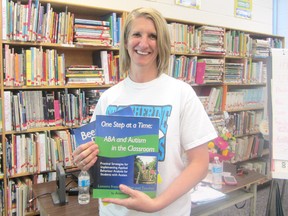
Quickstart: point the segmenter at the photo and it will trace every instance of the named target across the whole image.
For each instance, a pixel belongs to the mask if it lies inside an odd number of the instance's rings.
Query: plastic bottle
[[[223,163],[221,162],[220,161],[218,156],[215,156],[214,159],[212,166],[212,187],[215,189],[221,189],[222,187],[222,183],[223,167]]]
[[[90,201],[90,176],[88,172],[83,170],[79,173],[78,178],[78,203],[81,204],[88,204]]]

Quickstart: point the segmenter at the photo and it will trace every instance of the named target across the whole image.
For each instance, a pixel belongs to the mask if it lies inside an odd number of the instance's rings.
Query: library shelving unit
[[[125,77],[126,73],[120,73],[118,69],[119,48],[117,47],[122,24],[128,12],[95,7],[88,5],[78,5],[60,1],[29,0],[25,2],[3,0],[0,7],[2,12],[1,22],[0,57],[0,98],[1,104],[0,117],[0,208],[3,215],[11,215],[15,212],[20,215],[30,215],[37,214],[37,206],[35,202],[27,202],[33,197],[30,185],[49,180],[55,176],[55,167],[57,162],[61,162],[66,169],[73,169],[72,154],[75,144],[70,129],[88,122],[97,101],[103,91]],[[222,27],[190,22],[182,20],[171,20],[166,18],[171,32],[171,66],[168,74],[191,84],[198,95],[211,118],[223,123],[223,111],[227,112],[238,127],[233,129],[239,143],[260,136],[256,126],[264,115],[265,103],[259,95],[263,94],[266,85],[265,74],[265,57],[257,56],[258,52],[265,53],[269,47],[282,47],[284,42],[283,37],[260,34]],[[65,74],[69,68],[96,65],[103,70],[102,82],[93,83],[86,79],[87,83],[68,83]],[[81,25],[84,20],[109,21],[109,31],[102,28],[101,39],[89,40],[76,31],[76,24]],[[248,157],[244,159],[242,154],[237,154],[237,162],[250,161],[251,157],[250,152]],[[249,103],[248,93],[255,94],[251,96],[254,101]],[[109,33],[108,39],[103,37]],[[256,48],[260,43],[260,51]],[[239,151],[235,145],[235,151]],[[257,153],[257,157],[262,155]]]
[[[266,87],[267,77],[267,58],[270,54],[270,48],[281,48],[285,45],[283,37],[240,30],[216,26],[207,26],[204,24],[186,23],[179,21],[169,23],[170,30],[177,32],[171,34],[174,41],[172,48],[174,52],[170,59],[173,63],[169,72],[171,76],[178,78],[190,83],[195,90],[220,135],[222,127],[226,127],[236,138],[236,142],[231,142],[230,146],[235,155],[231,160],[231,162],[248,169],[256,171],[267,176],[267,180],[271,179],[270,174],[269,143],[262,136],[259,130],[259,126],[264,119],[267,119],[267,91]],[[182,35],[189,35],[185,37]]]

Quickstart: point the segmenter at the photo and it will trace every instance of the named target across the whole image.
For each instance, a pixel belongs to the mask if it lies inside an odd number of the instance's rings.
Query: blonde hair
[[[170,37],[166,20],[164,18],[161,13],[156,10],[152,8],[138,8],[131,11],[127,17],[122,32],[120,44],[120,51],[119,55],[120,57],[120,71],[123,73],[127,72],[130,68],[131,59],[129,55],[128,51],[125,46],[127,44],[129,35],[131,28],[132,23],[136,18],[143,17],[149,19],[154,23],[156,31],[157,37],[157,46],[158,52],[157,61],[158,75],[163,72],[167,71],[169,64],[169,59],[171,48],[171,44]]]

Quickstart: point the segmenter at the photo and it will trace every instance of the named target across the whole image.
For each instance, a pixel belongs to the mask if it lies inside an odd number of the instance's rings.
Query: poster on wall
[[[272,135],[270,143],[272,143],[271,172],[273,178],[282,179],[288,179],[288,142],[287,144],[288,137],[287,133],[288,129],[288,109],[287,111],[288,103],[287,99],[288,87],[287,83],[288,81],[288,49],[280,49],[272,48],[271,50],[272,62],[270,68],[268,75],[271,73],[271,78],[267,79],[270,81],[270,92],[271,98],[270,103],[270,117],[271,121]]]
[[[177,5],[188,7],[197,8],[195,9],[200,9],[201,1],[202,0],[176,0],[175,3]]]
[[[247,19],[251,19],[252,17],[252,0],[234,0],[234,13],[235,17],[237,17]]]

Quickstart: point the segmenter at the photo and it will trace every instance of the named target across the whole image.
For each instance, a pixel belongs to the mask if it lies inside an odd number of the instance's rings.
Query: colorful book
[[[157,181],[157,173],[159,133],[159,118],[143,117],[111,115],[98,115],[96,118],[96,137],[95,141],[99,147],[99,152],[96,164],[96,177],[93,190],[93,198],[106,198],[110,197],[119,198],[126,198],[129,196],[119,191],[119,185],[124,184],[136,190],[139,190],[151,197],[156,197]]]
[[[204,83],[204,79],[205,73],[206,63],[204,62],[197,62],[196,71],[195,83],[198,84],[202,84]]]

